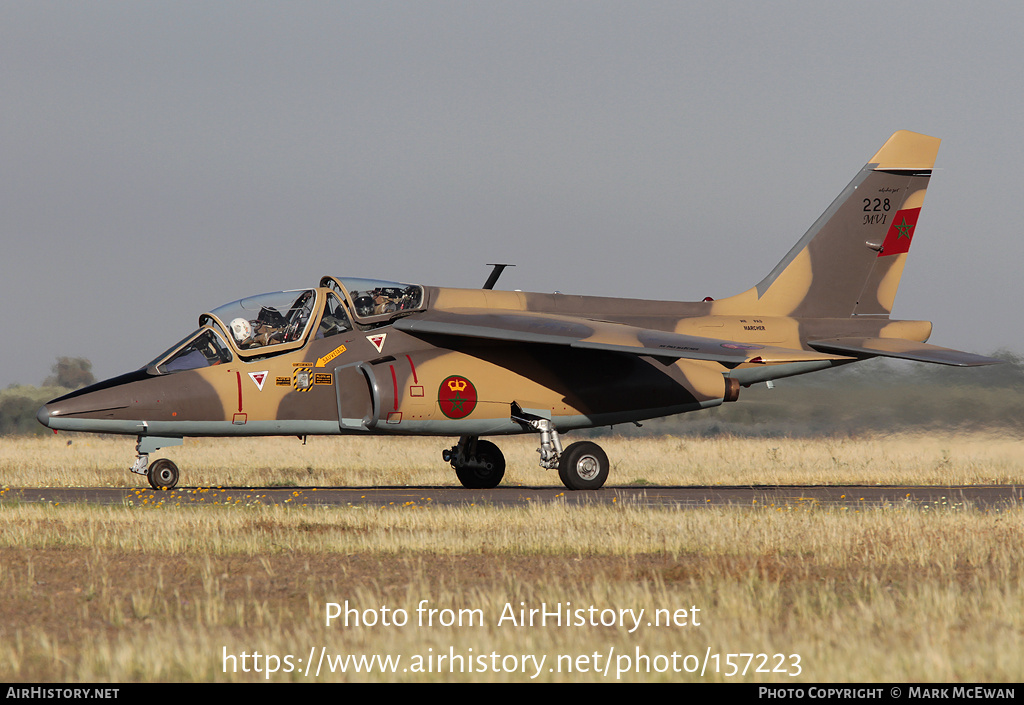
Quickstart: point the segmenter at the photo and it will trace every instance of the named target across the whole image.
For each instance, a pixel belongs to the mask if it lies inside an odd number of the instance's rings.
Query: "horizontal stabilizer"
[[[515,343],[532,343],[562,345],[580,349],[589,349],[673,359],[707,360],[729,364],[756,363],[767,364],[827,360],[841,360],[850,358],[825,353],[715,339],[635,327],[616,323],[543,313],[495,312],[485,309],[461,309],[457,311],[435,311],[400,319],[393,324],[395,328],[418,337],[439,335],[477,338]]]
[[[808,345],[818,350],[861,357],[868,356],[878,356],[957,366],[981,366],[1001,363],[1001,360],[970,353],[909,340],[894,338],[835,338],[831,339],[810,341]]]

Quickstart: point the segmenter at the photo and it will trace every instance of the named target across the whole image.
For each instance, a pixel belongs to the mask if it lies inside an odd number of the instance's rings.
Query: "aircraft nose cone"
[[[39,410],[36,417],[39,422],[44,426],[49,427],[50,423],[50,414],[48,406],[44,404]]]

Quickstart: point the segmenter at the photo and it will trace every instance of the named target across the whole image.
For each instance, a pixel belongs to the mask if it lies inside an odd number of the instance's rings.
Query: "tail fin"
[[[737,296],[715,302],[713,312],[730,313],[733,309],[748,314],[806,317],[844,317],[864,315],[888,316],[891,310],[939,146],[940,139],[906,131],[897,131],[879,150],[771,273],[752,289]]]

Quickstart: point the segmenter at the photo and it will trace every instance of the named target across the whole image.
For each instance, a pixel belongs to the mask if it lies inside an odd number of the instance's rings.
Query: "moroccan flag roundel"
[[[457,375],[453,375],[445,379],[440,385],[438,391],[438,402],[442,413],[450,419],[461,419],[469,415],[474,409],[477,403],[477,392],[474,385],[467,378]]]

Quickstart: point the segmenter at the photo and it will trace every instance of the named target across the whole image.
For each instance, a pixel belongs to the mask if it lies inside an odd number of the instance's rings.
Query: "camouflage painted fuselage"
[[[251,322],[218,309],[202,318],[200,331],[145,368],[56,399],[39,411],[39,421],[52,428],[158,437],[365,433],[473,436],[524,432],[524,426],[510,416],[515,407],[565,430],[626,422],[707,408],[736,399],[740,386],[821,369],[879,355],[958,365],[988,364],[996,361],[925,344],[932,327],[927,321],[894,321],[889,318],[940,140],[900,131],[891,138],[770,274],[750,290],[725,300],[688,303],[502,291],[437,288],[325,277],[318,286],[305,291],[287,311],[264,306]],[[266,332],[258,342],[238,331],[254,327]]]

